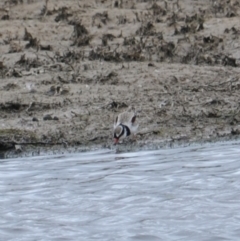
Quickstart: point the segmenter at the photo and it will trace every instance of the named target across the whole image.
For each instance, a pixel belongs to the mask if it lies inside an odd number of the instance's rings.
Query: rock
[[[51,86],[49,91],[46,92],[46,95],[52,96],[55,95],[56,91],[56,87],[55,86]]]
[[[152,63],[148,63],[148,67],[154,67],[156,66]]]
[[[21,152],[23,151],[21,145],[15,145],[15,148],[16,152],[20,153]]]
[[[49,114],[48,114],[44,116],[43,119],[44,121],[49,120],[53,120],[52,116]]]

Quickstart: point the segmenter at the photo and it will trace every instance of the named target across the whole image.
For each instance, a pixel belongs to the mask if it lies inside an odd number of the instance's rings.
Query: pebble
[[[43,119],[44,121],[49,120],[53,120],[52,116],[49,114],[48,114],[44,116]]]

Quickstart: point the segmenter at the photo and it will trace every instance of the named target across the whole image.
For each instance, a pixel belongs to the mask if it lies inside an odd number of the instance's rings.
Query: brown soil
[[[8,0],[0,2],[0,150],[14,149],[18,152],[24,151],[27,146],[53,146],[58,145],[66,147],[76,146],[91,147],[99,145],[109,148],[112,144],[112,132],[114,116],[133,105],[139,111],[138,118],[140,125],[136,146],[141,147],[154,143],[175,142],[181,140],[189,142],[240,135],[240,99],[239,95],[240,85],[240,50],[240,0],[193,1],[143,0],[80,0],[50,0],[45,2],[34,0]]]

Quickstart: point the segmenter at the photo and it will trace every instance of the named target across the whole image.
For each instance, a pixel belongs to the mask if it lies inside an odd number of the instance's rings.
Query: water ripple
[[[2,160],[0,164],[0,234],[1,240],[59,240],[101,240],[105,241],[122,240],[199,240],[203,241],[222,240],[239,240],[240,232],[239,226],[240,216],[240,164],[239,157],[240,152],[239,143],[229,143],[196,146],[179,148],[116,154],[108,150],[77,154]]]

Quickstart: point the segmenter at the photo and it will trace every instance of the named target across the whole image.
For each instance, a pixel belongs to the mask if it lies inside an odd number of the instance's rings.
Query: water
[[[239,143],[217,143],[217,144],[131,153],[116,154],[112,151],[106,150],[71,155],[53,156],[0,160],[0,240],[16,240],[21,241],[34,240],[55,241],[76,240],[127,241],[184,240],[218,241],[225,240],[240,240],[240,152]]]

